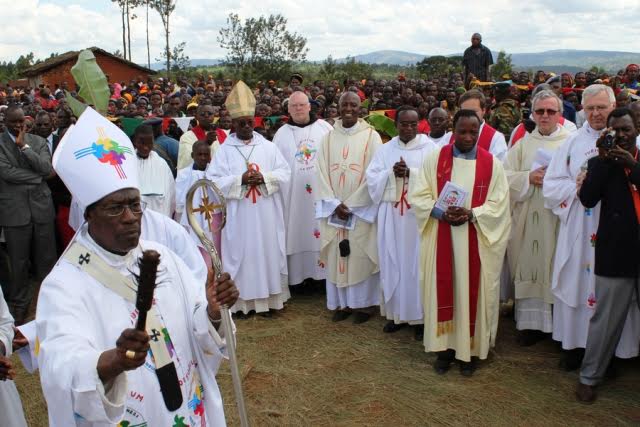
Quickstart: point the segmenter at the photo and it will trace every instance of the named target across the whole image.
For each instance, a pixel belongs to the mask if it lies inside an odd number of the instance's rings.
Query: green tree
[[[224,64],[232,69],[234,74],[250,81],[263,80],[270,78],[281,79],[286,79],[291,71],[292,65],[297,62],[304,61],[308,50],[305,37],[287,30],[287,19],[280,14],[245,19],[243,23],[237,14],[231,13],[227,19],[227,26],[220,29],[217,39],[223,49],[228,50]]]
[[[429,78],[447,76],[453,73],[462,71],[461,62],[461,57],[447,57],[439,55],[426,57],[422,61],[418,62],[415,67],[418,73],[423,76]]]
[[[177,0],[151,0],[150,5],[152,8],[158,12],[161,18],[165,34],[165,49],[164,56],[166,60],[166,65],[167,77],[169,77],[171,66],[171,60],[172,56],[169,42],[170,28],[170,19],[171,15],[175,9]]]
[[[492,66],[491,70],[491,74],[495,81],[501,81],[504,74],[510,75],[513,70],[512,59],[511,54],[506,54],[504,50],[500,50],[496,63]]]
[[[174,46],[170,53],[171,71],[175,73],[182,72],[186,71],[191,65],[189,56],[185,52],[186,42],[182,42],[175,46]],[[163,51],[160,58],[156,58],[156,61],[167,62],[166,51]]]

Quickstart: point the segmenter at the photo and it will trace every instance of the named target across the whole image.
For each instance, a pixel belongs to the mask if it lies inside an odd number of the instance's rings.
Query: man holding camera
[[[580,378],[576,393],[578,400],[584,403],[591,403],[596,399],[595,386],[602,381],[620,338],[629,310],[636,310],[639,266],[637,255],[640,251],[639,225],[640,221],[640,166],[636,144],[638,133],[632,113],[628,108],[618,108],[610,113],[607,120],[607,128],[597,140],[598,156],[589,160],[587,173],[578,193],[580,200],[585,207],[592,208],[601,202],[600,218],[595,246],[596,310],[590,322],[585,354],[580,372]]]

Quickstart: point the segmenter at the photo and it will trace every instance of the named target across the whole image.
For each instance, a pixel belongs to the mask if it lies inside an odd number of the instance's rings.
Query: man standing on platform
[[[401,107],[396,114],[396,126],[400,134],[384,145],[376,152],[372,161],[367,170],[366,177],[370,195],[374,203],[379,204],[378,217],[378,241],[381,283],[383,300],[380,305],[382,314],[389,320],[382,331],[389,333],[394,332],[408,324],[417,325],[415,332],[416,339],[422,340],[424,313],[420,290],[418,261],[420,245],[415,214],[408,200],[408,191],[418,178],[420,169],[425,158],[430,152],[439,148],[425,135],[417,133],[419,114],[413,107]]]
[[[419,172],[419,179],[410,194],[409,201],[416,215],[421,242],[420,260],[425,319],[424,342],[426,350],[437,352],[438,357],[434,367],[438,375],[447,372],[455,357],[460,362],[461,374],[471,376],[475,369],[475,358],[486,359],[490,348],[495,344],[498,323],[499,285],[500,272],[510,231],[509,196],[508,184],[501,162],[477,144],[481,119],[472,110],[459,110],[453,121],[455,141],[428,156]]]
[[[463,55],[463,59],[462,64],[464,68],[464,78],[468,88],[471,74],[481,81],[489,81],[490,77],[490,67],[494,62],[490,49],[482,44],[482,36],[478,33],[473,33],[471,40],[471,46],[466,49]]]
[[[320,248],[320,233],[318,221],[315,219],[314,192],[317,188],[316,161],[320,141],[332,128],[328,123],[319,119],[311,112],[309,99],[304,92],[294,92],[289,98],[288,107],[290,120],[276,132],[273,141],[289,164],[292,172],[291,181],[281,187],[284,200],[284,207],[287,242],[288,275],[289,283],[293,288],[306,290],[317,281],[323,281],[326,275],[319,258]]]
[[[225,140],[207,170],[206,176],[220,188],[227,200],[227,223],[222,232],[221,245],[223,266],[234,278],[240,293],[238,301],[231,309],[240,319],[254,311],[266,317],[272,317],[272,310],[282,309],[289,297],[285,240],[285,227],[281,186],[289,182],[291,174],[289,166],[277,147],[254,130],[256,100],[250,88],[240,80],[228,95],[226,105],[232,119],[235,131]]]
[[[368,191],[365,172],[381,142],[379,134],[363,120],[358,118],[361,101],[356,93],[347,91],[340,98],[339,103],[341,119],[337,121],[334,129],[323,138],[317,160],[319,189],[316,195],[316,218],[320,219],[321,250],[320,257],[327,270],[327,305],[329,310],[335,310],[333,321],[342,321],[349,317],[353,309],[356,313],[353,320],[356,324],[366,322],[371,316],[373,307],[379,305],[380,297],[376,226],[375,221],[377,206],[371,199]]]

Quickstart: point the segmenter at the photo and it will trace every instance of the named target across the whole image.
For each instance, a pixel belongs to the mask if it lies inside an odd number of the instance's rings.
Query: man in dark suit
[[[636,144],[638,133],[632,113],[628,108],[617,108],[609,114],[607,122],[608,128],[598,140],[596,144],[599,150],[599,155],[589,160],[587,173],[579,189],[579,198],[585,207],[592,208],[601,201],[601,208],[595,248],[595,294],[597,302],[595,312],[590,321],[585,353],[580,372],[580,378],[576,393],[578,400],[588,404],[595,400],[595,386],[602,382],[619,340],[629,311],[636,310],[640,257],[640,195],[638,191],[640,186],[640,166]],[[610,148],[606,142],[606,136],[610,130],[615,131],[614,147]]]
[[[27,134],[24,125],[24,112],[19,106],[10,106],[6,111],[5,121],[7,130],[0,136],[0,224],[3,228],[9,257],[11,272],[11,285],[3,284],[10,307],[17,323],[23,323],[34,291],[29,280],[29,266],[33,265],[37,280],[43,279],[55,263],[54,209],[50,191],[45,179],[52,174],[51,156],[46,141],[39,136]]]

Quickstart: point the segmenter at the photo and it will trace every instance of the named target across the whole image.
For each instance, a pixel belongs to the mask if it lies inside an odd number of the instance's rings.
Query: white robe
[[[164,403],[155,373],[152,356],[148,355],[145,365],[135,370],[123,372],[105,386],[98,377],[96,366],[101,353],[112,348],[123,330],[134,327],[137,316],[134,303],[128,301],[68,261],[61,259],[43,282],[38,300],[36,327],[40,343],[39,361],[43,391],[48,406],[50,426],[112,426],[122,421],[129,421],[129,425],[168,426],[180,419],[187,425],[202,425],[198,405],[204,403],[205,426],[224,426],[225,420],[221,396],[215,380],[215,374],[224,355],[225,341],[211,325],[206,309],[207,304],[204,286],[192,286],[195,279],[183,262],[169,249],[153,242],[141,240],[137,248],[122,256],[109,253],[96,244],[89,235],[85,224],[75,238],[121,274],[128,275],[137,270],[137,261],[143,249],[153,249],[161,253],[161,258],[154,298],[160,320],[169,333],[164,336],[181,382],[183,404],[177,411],[169,412]]]
[[[507,153],[507,147],[505,137],[502,133],[496,130],[493,136],[490,144],[489,151],[492,154],[501,161],[504,161]],[[444,138],[441,143],[440,147],[449,144],[452,136],[453,136],[453,132],[449,132],[444,135],[449,137],[448,138]],[[487,122],[483,121],[480,126],[479,131],[480,135],[486,123]]]
[[[492,160],[492,172],[485,203],[472,209],[476,221],[451,227],[453,274],[453,319],[445,322],[438,322],[437,255],[438,250],[437,239],[439,220],[430,215],[438,198],[438,164],[440,149],[428,155],[418,175],[419,179],[413,181],[409,199],[416,216],[421,244],[419,261],[425,313],[424,342],[426,352],[436,352],[451,349],[456,351],[456,359],[469,362],[473,355],[486,360],[490,347],[495,345],[498,325],[499,293],[499,278],[510,230],[510,219],[508,193],[508,185],[501,162]],[[469,271],[469,227],[476,227],[478,252],[481,261],[474,338],[470,336]],[[470,210],[477,161],[454,156],[450,180],[466,189],[469,195],[464,201],[464,207]]]
[[[0,424],[4,427],[27,427],[19,394],[16,388],[14,381],[10,380],[0,381]],[[6,352],[4,356],[9,357],[12,352],[12,341],[14,336],[13,325],[14,322],[3,296],[2,290],[0,288],[0,340],[4,345]]]
[[[554,296],[553,318],[553,339],[562,342],[563,349],[585,348],[590,318],[595,310],[595,240],[599,221],[600,205],[590,209],[584,207],[577,196],[576,180],[580,171],[586,171],[588,160],[598,154],[595,143],[600,134],[587,123],[570,136],[567,140],[555,153],[545,175],[543,187],[546,208],[551,209],[559,218],[560,223],[552,276],[552,292]],[[632,304],[616,352],[617,357],[629,358],[638,355],[638,342],[637,337],[640,330],[640,313],[636,306]]]
[[[428,139],[433,142],[436,146],[436,147],[440,148],[449,143],[452,135],[449,131],[448,133],[444,133],[441,137],[437,138],[432,137],[431,135],[427,135]]]
[[[352,128],[344,128],[340,119],[336,123],[335,128],[324,137],[320,147],[318,159],[318,178],[319,190],[316,195],[316,218],[321,219],[320,228],[322,241],[321,258],[327,269],[326,287],[327,291],[327,307],[331,310],[349,308],[365,308],[380,305],[379,275],[375,218],[378,206],[371,200],[366,183],[366,170],[381,143],[380,135],[364,120],[360,119]],[[355,228],[351,230],[338,229],[328,224],[328,220],[340,203],[344,203],[355,216]],[[350,256],[340,257],[339,242],[344,239],[349,240]]]
[[[323,136],[333,128],[323,120],[317,120],[312,124],[305,127],[294,126],[286,124],[277,131],[272,142],[277,146],[291,169],[292,173],[291,180],[287,183],[282,185],[281,192],[284,202],[284,212],[286,231],[286,243],[288,263],[288,276],[290,285],[297,285],[309,278],[316,280],[325,279],[326,273],[319,260],[320,246],[320,235],[319,222],[315,219],[314,192],[317,188],[316,167],[317,150]]]
[[[428,153],[438,148],[427,136],[419,134],[405,145],[397,136],[385,144],[376,152],[367,170],[366,179],[370,195],[374,203],[379,204],[377,219],[377,230],[381,286],[382,291],[381,314],[398,323],[407,322],[412,324],[421,323],[424,316],[418,264],[420,245],[415,214],[408,201],[408,190],[411,181],[418,178],[420,169]],[[411,171],[407,179],[394,177],[393,165],[400,161],[401,156]]]
[[[227,201],[227,222],[221,237],[222,261],[225,269],[234,279],[240,294],[238,301],[231,309],[233,312],[240,311],[247,313],[252,310],[259,312],[283,308],[283,304],[289,297],[285,243],[285,225],[280,186],[289,181],[291,173],[289,166],[275,145],[254,131],[252,141],[246,145],[232,133],[218,151],[206,174],[223,192]],[[265,183],[255,188],[261,193],[254,202],[251,188],[241,184],[243,174],[247,169],[247,162],[257,165],[264,178]]]
[[[531,185],[529,179],[539,149],[552,154],[570,135],[563,127],[559,126],[552,134],[547,136],[541,135],[537,128],[531,134],[527,133],[518,144],[510,149],[504,163],[505,170],[510,189],[512,220],[511,236],[507,251],[511,275],[509,283],[514,283],[516,301],[515,310],[516,326],[518,330],[537,330],[546,333],[552,333],[552,309],[553,297],[551,293],[551,279],[558,224],[557,218],[552,211],[544,207],[542,187]]]
[[[163,214],[171,218],[175,210],[175,184],[173,176],[170,169],[165,161],[156,153],[151,151],[149,157],[145,159],[137,157],[138,165],[138,174],[141,196],[141,200],[147,204],[147,208]]]

